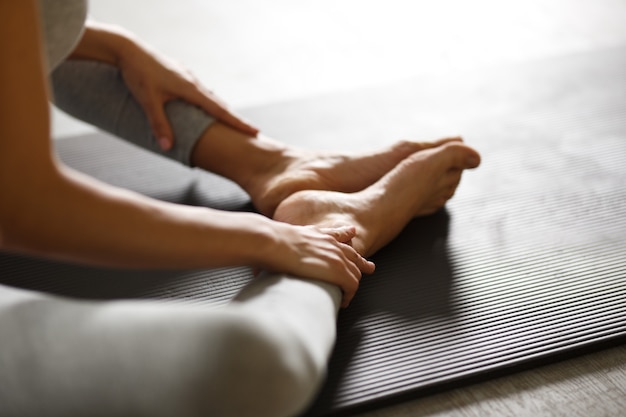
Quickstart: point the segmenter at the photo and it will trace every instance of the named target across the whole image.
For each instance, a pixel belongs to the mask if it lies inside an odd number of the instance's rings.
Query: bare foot
[[[272,216],[277,206],[290,195],[303,190],[323,190],[350,193],[360,191],[374,183],[398,164],[404,159],[418,151],[439,146],[448,142],[461,141],[460,137],[453,137],[430,142],[401,141],[383,150],[356,155],[291,151],[281,162],[275,165],[262,175],[256,177],[254,183],[249,185],[247,189],[255,206],[263,214]]]
[[[263,136],[253,137],[216,121],[205,131],[193,151],[191,157],[192,164],[235,181],[250,195],[253,203],[260,212],[271,217],[279,204],[286,198],[296,192],[303,190],[323,190],[345,192],[349,193],[359,191],[373,184],[408,156],[418,151],[435,147],[450,142],[460,142],[462,138],[456,137],[443,139],[433,142],[401,141],[385,149],[357,155],[312,152],[290,148],[283,144]]]
[[[343,225],[354,225],[357,229],[357,234],[352,243],[356,250],[364,256],[370,256],[398,235],[412,218],[433,213],[442,207],[453,195],[459,183],[462,171],[479,165],[480,157],[476,151],[458,141],[447,141],[438,146],[418,151],[405,158],[391,170],[370,186],[360,191],[351,193],[317,190],[308,190],[296,192],[285,199],[278,205],[274,213],[274,220],[295,224],[327,227]]]

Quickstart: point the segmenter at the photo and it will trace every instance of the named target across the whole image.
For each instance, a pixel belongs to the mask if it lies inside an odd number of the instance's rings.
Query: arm
[[[336,283],[351,297],[356,290],[361,271],[371,271],[374,267],[358,256],[352,248],[335,240],[348,241],[354,234],[354,230],[337,230],[329,234],[313,228],[297,227],[273,221],[259,215],[248,213],[231,213],[196,207],[187,207],[158,201],[98,182],[61,165],[53,153],[49,138],[48,92],[43,69],[36,1],[19,2],[0,1],[0,16],[11,16],[0,28],[0,52],[3,64],[0,68],[0,108],[10,110],[0,112],[0,243],[2,249],[25,252],[92,264],[129,267],[174,267],[189,268],[240,265],[252,265]]]
[[[245,244],[236,241],[247,236],[250,240],[264,239],[263,220],[251,216],[234,223],[228,213],[214,213],[208,209],[194,208],[166,204],[96,182],[60,165],[53,155],[49,138],[48,93],[42,67],[39,28],[35,6],[15,7],[9,2],[2,2],[3,16],[25,15],[6,20],[1,28],[3,64],[1,69],[0,108],[9,110],[0,112],[0,173],[3,248],[86,262],[122,266],[192,266],[247,263],[253,261],[246,252]],[[235,247],[228,249],[231,244],[241,245],[239,253],[235,253]],[[258,232],[247,232],[244,228],[250,226]],[[170,244],[163,238],[171,235]],[[220,250],[220,240],[226,243]],[[206,255],[214,253],[212,260]]]

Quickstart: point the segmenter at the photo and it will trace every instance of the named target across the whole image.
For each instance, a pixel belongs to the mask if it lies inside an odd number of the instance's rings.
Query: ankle
[[[234,129],[219,122],[215,122],[205,131],[193,150],[191,161],[193,165],[206,170],[225,177],[235,182],[243,188],[254,188],[254,182],[268,173],[288,163],[290,150],[284,145],[261,135],[254,137]]]
[[[265,189],[270,182],[281,173],[286,171],[290,165],[292,165],[297,158],[291,149],[266,137],[258,137],[255,143],[250,143],[250,149],[254,154],[249,156],[248,161],[250,164],[242,175],[239,185],[254,198],[260,192]]]
[[[354,221],[359,225],[363,225],[357,229],[357,237],[359,242],[357,247],[355,241],[355,247],[363,257],[369,257],[388,244],[406,225],[413,217],[412,213],[405,201],[394,201],[394,196],[389,194],[388,190],[381,187],[370,187],[370,189],[362,191],[360,196],[355,199],[362,202],[361,207],[353,212]]]

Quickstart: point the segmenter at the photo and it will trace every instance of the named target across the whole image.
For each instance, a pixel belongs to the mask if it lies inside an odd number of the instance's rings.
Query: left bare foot
[[[271,217],[279,204],[290,195],[303,190],[324,190],[350,193],[359,191],[366,188],[377,181],[406,158],[418,151],[437,147],[450,142],[462,142],[460,137],[447,138],[432,142],[402,141],[381,150],[357,155],[334,153],[311,152],[292,148],[264,136],[252,137],[216,121],[205,131],[192,152],[191,161],[193,165],[233,180],[249,194],[255,207],[264,215]]]
[[[247,190],[251,196],[253,202],[259,211],[265,215],[272,216],[277,206],[290,195],[303,190],[323,190],[350,193],[360,191],[374,183],[398,164],[404,159],[418,151],[439,146],[451,142],[460,142],[462,138],[454,137],[431,142],[400,141],[385,149],[378,151],[355,155],[326,153],[298,152],[293,153],[263,175],[255,177],[255,183],[250,185]]]
[[[295,192],[280,203],[275,210],[274,220],[295,224],[328,227],[351,225],[357,227],[357,234],[352,243],[356,250],[364,256],[369,256],[392,240],[407,224],[414,217],[430,214],[441,208],[453,195],[459,183],[462,170],[477,167],[481,159],[476,151],[460,142],[448,141],[436,147],[422,150],[414,153],[402,160],[398,165],[369,187],[355,193],[347,193],[319,190],[308,190]]]

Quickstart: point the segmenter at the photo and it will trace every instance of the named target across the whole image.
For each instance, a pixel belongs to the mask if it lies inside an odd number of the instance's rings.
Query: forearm
[[[91,264],[122,267],[195,268],[258,264],[258,258],[271,241],[269,220],[255,214],[222,212],[207,208],[182,206],[158,201],[124,190],[103,184],[67,168],[61,167],[56,171],[32,181],[28,186],[7,195],[14,204],[5,204],[4,217],[4,247],[9,250]]]
[[[0,248],[87,263],[129,267],[179,267],[186,268],[254,264],[272,248],[278,234],[271,233],[276,226],[267,219],[253,214],[236,214],[164,203],[101,183],[60,165],[54,158],[49,136],[48,92],[43,67],[41,42],[36,1],[24,2],[0,2],[0,15],[12,16],[4,25],[0,25],[0,54],[3,64],[0,69],[0,129]],[[106,60],[107,48],[102,44],[97,55]],[[91,41],[88,33],[76,52]]]

